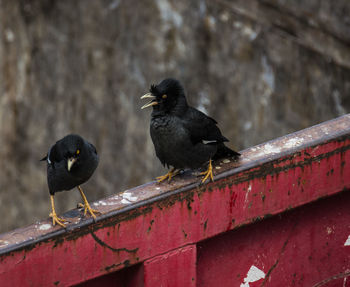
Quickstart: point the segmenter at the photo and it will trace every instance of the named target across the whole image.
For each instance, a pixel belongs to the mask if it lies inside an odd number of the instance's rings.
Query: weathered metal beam
[[[199,184],[200,180],[188,172],[174,178],[173,182],[159,184],[152,182],[120,193],[94,203],[94,207],[103,213],[95,223],[90,219],[80,218],[80,211],[74,210],[64,214],[72,223],[65,229],[51,226],[50,221],[44,220],[33,225],[0,235],[0,281],[2,286],[65,286],[83,282],[141,262],[152,262],[152,258],[208,239],[236,228],[338,193],[350,189],[350,116],[347,115],[336,119],[271,141],[242,151],[242,159],[238,162],[225,161],[216,163],[214,182],[203,185]]]

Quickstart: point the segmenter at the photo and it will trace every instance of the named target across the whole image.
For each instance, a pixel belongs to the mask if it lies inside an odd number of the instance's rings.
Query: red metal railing
[[[199,186],[199,180],[187,173],[177,177],[170,183],[149,183],[94,203],[94,207],[102,212],[96,223],[89,219],[81,219],[76,209],[65,214],[73,223],[65,230],[57,226],[53,228],[48,220],[4,234],[0,236],[0,286],[67,286],[77,284],[81,286],[301,286],[350,286],[350,115],[336,119],[278,139],[244,150],[240,162],[220,162],[215,170],[215,182]]]

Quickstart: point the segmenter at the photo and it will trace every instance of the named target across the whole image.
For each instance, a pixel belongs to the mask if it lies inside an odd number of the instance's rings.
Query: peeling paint
[[[350,235],[349,235],[345,243],[344,242],[344,246],[350,246]]]
[[[285,149],[286,148],[292,148],[300,145],[304,142],[304,138],[301,138],[295,137],[290,139],[284,144]]]
[[[253,265],[252,265],[249,270],[246,277],[244,278],[244,282],[240,284],[240,287],[248,287],[250,286],[249,283],[252,283],[265,278],[265,273],[261,270],[255,266]]]
[[[252,189],[252,185],[250,182],[246,193],[245,200],[245,205],[248,201],[248,196],[250,192]]]
[[[52,226],[51,224],[50,224],[42,224],[41,226],[40,224],[39,230],[48,230],[53,227]]]
[[[0,240],[0,247],[3,247],[8,245],[10,243],[8,241],[4,240]]]
[[[124,192],[122,195],[123,199],[125,199],[132,202],[137,201],[138,198],[136,196],[132,196],[132,193],[128,192]]]
[[[95,206],[111,206],[116,204],[116,202],[109,200],[107,201],[101,200],[92,204]]]
[[[269,143],[267,144],[257,148],[258,152],[253,156],[257,157],[269,154],[274,154],[279,153],[281,152],[281,148],[278,146],[273,145]]]
[[[125,199],[122,199],[121,202],[123,204],[131,204],[131,202]]]

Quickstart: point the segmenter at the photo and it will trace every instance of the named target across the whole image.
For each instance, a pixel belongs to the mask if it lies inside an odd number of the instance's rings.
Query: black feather
[[[90,178],[97,167],[99,159],[96,149],[94,146],[78,135],[70,134],[55,143],[49,150],[47,155],[41,160],[47,160],[47,178],[50,194],[65,190],[69,190],[84,183]],[[76,160],[70,171],[68,171],[67,162],[69,158],[75,158]]]
[[[217,159],[225,157],[232,157],[237,158],[240,154],[230,149],[223,144],[229,140],[222,135],[220,130],[217,126],[217,122],[212,118],[206,115],[200,111],[188,105],[186,99],[184,90],[179,81],[172,79],[165,79],[160,84],[151,86],[150,91],[155,97],[158,104],[153,106],[150,128],[151,137],[155,147],[156,154],[163,165],[172,166],[177,169],[190,168],[196,168],[200,167],[211,159]]]

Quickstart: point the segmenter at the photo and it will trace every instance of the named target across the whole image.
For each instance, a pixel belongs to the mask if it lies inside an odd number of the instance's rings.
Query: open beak
[[[73,158],[69,158],[67,162],[67,166],[69,172],[70,171],[73,165],[77,160],[78,159],[71,157]]]
[[[144,95],[139,99],[143,99],[148,98],[152,99],[152,100],[140,108],[142,109],[152,106],[158,105],[158,103],[155,99],[157,98],[150,93],[148,93]]]

